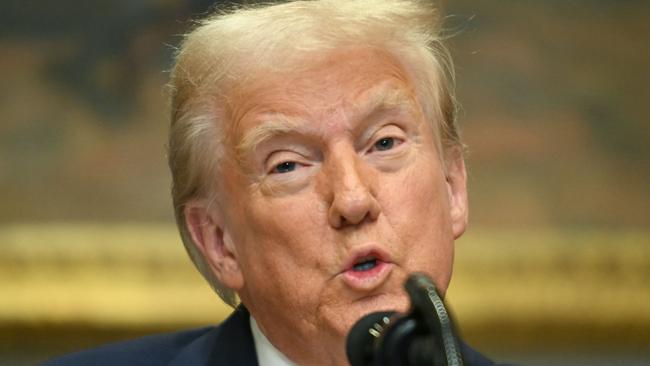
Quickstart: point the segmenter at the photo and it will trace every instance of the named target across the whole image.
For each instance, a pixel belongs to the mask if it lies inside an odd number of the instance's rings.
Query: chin
[[[357,305],[360,310],[362,316],[373,312],[382,311],[392,311],[403,312],[407,310],[409,305],[409,300],[405,293],[400,293],[398,294],[381,294],[367,297],[357,302]]]
[[[409,310],[410,303],[405,293],[398,294],[380,294],[368,296],[357,300],[339,310],[338,314],[333,314],[327,317],[331,326],[339,336],[346,337],[353,325],[361,318],[366,315],[374,312],[385,311],[405,312]]]

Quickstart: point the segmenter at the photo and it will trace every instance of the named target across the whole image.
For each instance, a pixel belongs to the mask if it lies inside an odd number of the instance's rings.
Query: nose
[[[331,199],[328,215],[329,224],[335,228],[342,228],[347,226],[360,224],[365,220],[376,220],[380,212],[380,206],[373,191],[373,177],[369,168],[364,166],[362,161],[358,157],[354,151],[349,154],[342,152],[332,159],[326,178],[330,187]]]

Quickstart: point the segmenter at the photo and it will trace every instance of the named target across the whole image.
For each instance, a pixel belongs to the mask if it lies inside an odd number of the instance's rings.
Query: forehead
[[[245,137],[248,131],[276,116],[292,117],[288,120],[298,123],[309,121],[319,127],[328,127],[322,117],[336,113],[345,113],[348,117],[367,108],[416,104],[415,92],[406,72],[398,60],[386,51],[371,48],[338,50],[320,56],[306,57],[293,71],[267,72],[246,85],[239,86],[230,102],[230,136],[232,144],[239,145]],[[288,125],[286,119],[283,124]]]

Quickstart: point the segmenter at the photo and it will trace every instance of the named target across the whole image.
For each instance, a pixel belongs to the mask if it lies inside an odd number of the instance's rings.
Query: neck
[[[338,341],[338,337],[326,336],[323,331],[316,331],[307,333],[294,330],[284,329],[273,326],[264,326],[264,318],[251,315],[251,327],[256,347],[259,351],[258,356],[262,366],[262,359],[276,359],[280,364],[295,365],[320,365],[343,366],[349,365],[345,353],[344,342]]]

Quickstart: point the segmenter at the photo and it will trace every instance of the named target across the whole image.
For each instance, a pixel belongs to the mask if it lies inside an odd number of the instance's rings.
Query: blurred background
[[[458,96],[463,106],[460,122],[469,148],[471,227],[457,246],[457,264],[448,297],[466,340],[495,359],[531,365],[638,365],[650,363],[650,194],[650,133],[647,101],[650,96],[650,1],[525,0],[479,1],[442,1],[457,69]],[[193,20],[211,10],[216,2],[201,0],[9,1],[0,2],[0,327],[0,365],[32,365],[48,357],[114,340],[220,322],[229,312],[193,269],[174,228],[165,155],[168,114],[165,87],[174,49]]]

